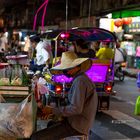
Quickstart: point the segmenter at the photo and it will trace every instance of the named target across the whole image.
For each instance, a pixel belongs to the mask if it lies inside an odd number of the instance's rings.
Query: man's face
[[[68,77],[74,77],[81,69],[80,65],[79,67],[78,65],[77,67],[64,71],[64,74]]]

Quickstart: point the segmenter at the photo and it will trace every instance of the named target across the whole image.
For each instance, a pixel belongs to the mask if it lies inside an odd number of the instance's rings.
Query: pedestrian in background
[[[114,59],[115,63],[119,63],[126,62],[126,58],[127,54],[125,50],[120,47],[120,43],[118,41],[116,45],[115,55]]]
[[[45,40],[43,40],[44,44],[45,45],[43,45],[45,49],[49,54],[49,58],[46,65],[48,65],[48,68],[51,68],[52,66],[53,61],[53,57],[52,48],[51,41],[43,39]]]
[[[78,39],[77,41],[76,39],[75,47],[75,51],[78,57],[81,58],[95,58],[95,51],[94,50],[90,48],[90,43],[85,41],[82,39]]]
[[[3,53],[8,49],[8,40],[4,33],[5,33],[4,28],[0,28],[0,52]]]
[[[140,46],[137,46],[136,51],[136,68],[140,69]]]
[[[31,36],[27,35],[24,40],[25,40],[25,42],[24,51],[27,52],[28,55],[31,45],[30,38],[30,37]]]
[[[33,71],[35,73],[37,71],[41,71],[42,73],[44,66],[45,68],[47,64],[48,65],[49,58],[50,58],[49,54],[45,48],[46,43],[43,41],[42,42],[38,36],[33,36],[31,37],[30,38],[31,44],[33,51],[32,55],[35,55],[33,56],[33,60],[30,64],[30,66],[29,70]]]
[[[102,46],[98,51],[97,53],[96,51],[96,57],[99,59],[110,59],[108,60],[113,59],[114,53],[112,49],[112,48],[109,47],[109,44],[111,43],[107,42],[102,42]]]

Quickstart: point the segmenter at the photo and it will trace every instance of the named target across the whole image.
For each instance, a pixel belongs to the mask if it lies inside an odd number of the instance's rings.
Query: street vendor
[[[60,64],[52,68],[51,71],[52,74],[64,74],[69,77],[73,77],[73,81],[70,90],[68,94],[68,99],[69,103],[65,106],[56,107],[52,106],[52,114],[59,115],[60,115],[65,118],[61,121],[59,121],[52,125],[52,126],[36,132],[32,134],[31,140],[60,140],[60,139],[72,136],[79,135],[88,135],[90,129],[93,125],[94,120],[95,118],[97,107],[97,103],[98,101],[94,83],[91,81],[85,73],[91,66],[92,64],[91,60],[88,58],[78,58],[76,54],[73,52],[68,51],[63,53],[62,52],[61,62]],[[46,109],[47,111],[47,106]]]

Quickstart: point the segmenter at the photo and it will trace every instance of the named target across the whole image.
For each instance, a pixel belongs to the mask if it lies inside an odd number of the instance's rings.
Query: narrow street
[[[106,111],[99,112],[96,117],[96,122],[95,120],[94,126],[92,130],[92,134],[91,135],[90,140],[139,140],[140,138],[140,116],[138,116],[134,115],[135,102],[138,95],[139,97],[140,93],[136,85],[136,79],[126,77],[124,82],[121,82],[116,79],[115,82],[114,90],[117,92],[117,95],[111,97],[111,103],[110,110]]]
[[[136,85],[136,79],[132,78],[126,77],[124,81],[125,82],[121,82],[117,80],[119,79],[115,79],[115,84],[114,89],[117,93],[116,96],[112,96],[111,99],[110,110],[107,110],[100,112],[97,113],[95,122],[90,134],[89,139],[90,140],[140,140],[140,116],[138,116],[134,115],[135,102],[138,95],[139,97],[140,93]],[[43,129],[47,125],[43,122],[45,121],[38,121],[38,127],[39,129]],[[77,139],[71,139],[74,140],[79,140]]]

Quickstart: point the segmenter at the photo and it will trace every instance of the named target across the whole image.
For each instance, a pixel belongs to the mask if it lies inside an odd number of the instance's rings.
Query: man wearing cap
[[[73,81],[69,92],[68,95],[69,104],[66,106],[56,107],[52,107],[52,113],[56,115],[60,115],[66,118],[62,121],[57,123],[48,128],[41,130],[37,132],[32,135],[31,140],[59,140],[70,136],[81,135],[88,135],[90,129],[93,125],[93,122],[95,118],[97,106],[98,101],[94,83],[91,81],[85,73],[91,66],[92,62],[89,58],[78,58],[76,54],[73,52],[67,51],[69,52],[66,52],[62,53],[61,62],[60,64],[52,68],[51,71],[52,74],[64,74],[68,76],[69,77],[73,77]]]
[[[34,72],[38,71],[42,71],[45,66],[46,66],[48,62],[50,57],[49,54],[45,48],[46,43],[44,41],[40,41],[40,38],[37,36],[32,36],[31,38],[30,36],[31,45],[33,49],[33,51],[36,53],[34,54],[35,60],[33,65],[32,62],[29,69],[33,71]]]

